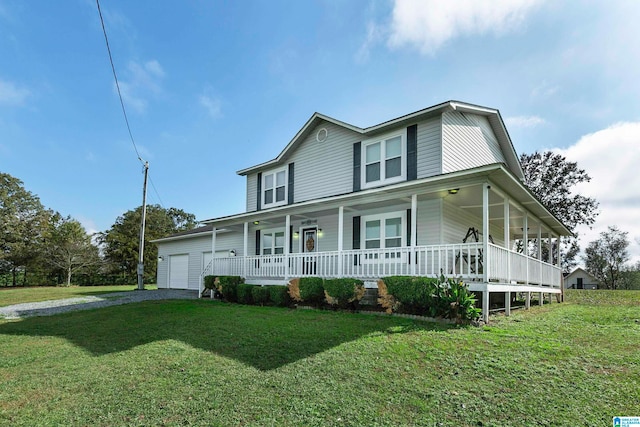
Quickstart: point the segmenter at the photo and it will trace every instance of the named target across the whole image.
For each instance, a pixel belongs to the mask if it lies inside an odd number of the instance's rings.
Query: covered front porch
[[[488,321],[490,292],[515,292],[556,294],[562,291],[562,276],[558,241],[567,231],[520,183],[500,166],[479,171],[399,184],[340,196],[213,220],[212,253],[217,254],[219,246],[225,246],[218,237],[218,231],[225,230],[220,239],[236,235],[237,246],[228,251],[229,256],[215,257],[204,268],[202,275],[237,275],[254,284],[286,284],[290,278],[313,276],[326,277],[352,277],[364,280],[368,286],[375,287],[376,279],[396,275],[436,277],[441,275],[457,278],[468,284],[471,291],[483,292],[483,314]]]

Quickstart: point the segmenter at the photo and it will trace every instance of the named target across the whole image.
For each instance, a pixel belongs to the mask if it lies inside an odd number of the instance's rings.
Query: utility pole
[[[144,265],[143,261],[144,249],[145,224],[146,220],[146,204],[147,182],[149,164],[147,160],[144,165],[144,178],[143,191],[142,214],[140,231],[139,252],[139,256],[137,268],[138,285],[137,290],[145,290],[144,283]]]

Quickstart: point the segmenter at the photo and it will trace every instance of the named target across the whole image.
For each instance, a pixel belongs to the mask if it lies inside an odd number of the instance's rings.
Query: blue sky
[[[600,200],[602,214],[593,230],[582,229],[583,246],[612,224],[630,233],[632,256],[640,260],[640,181],[635,170],[640,162],[640,32],[638,28],[640,1],[545,1],[541,0],[375,1],[127,1],[101,0],[101,7],[133,135],[142,157],[150,162],[150,175],[155,188],[149,188],[149,202],[183,209],[205,219],[244,211],[245,181],[234,171],[274,158],[315,111],[364,128],[451,99],[500,109],[518,153],[555,148],[586,169],[594,180],[579,190]],[[48,207],[79,219],[91,232],[108,229],[119,215],[141,204],[142,169],[130,141],[119,104],[95,1],[0,0],[0,170],[19,178]]]

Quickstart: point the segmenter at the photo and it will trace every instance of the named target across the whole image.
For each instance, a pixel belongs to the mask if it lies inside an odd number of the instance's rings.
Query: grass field
[[[611,426],[613,415],[640,415],[640,292],[591,294],[569,293],[570,302],[517,311],[510,317],[492,316],[490,325],[482,328],[445,326],[398,318],[372,315],[231,305],[209,300],[155,301],[18,321],[0,321],[0,425],[149,425],[296,425],[543,426]]]
[[[90,286],[52,287],[0,288],[0,307],[27,302],[36,302],[49,300],[53,300],[103,294],[113,292],[129,291],[135,289],[137,285],[117,285],[112,286]],[[157,289],[157,285],[145,285],[145,289]]]

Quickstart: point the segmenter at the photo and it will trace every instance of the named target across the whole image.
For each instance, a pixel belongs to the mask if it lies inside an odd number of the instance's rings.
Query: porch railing
[[[561,273],[559,268],[536,259],[490,244],[487,256],[483,255],[483,243],[470,243],[378,249],[350,250],[309,253],[300,253],[218,258],[213,259],[208,274],[281,279],[312,276],[331,277],[354,277],[362,279],[377,279],[381,277],[393,275],[405,275],[435,277],[443,274],[448,277],[459,277],[464,280],[477,281],[485,280],[484,271],[488,267],[487,273],[489,282],[532,284],[538,284],[553,287],[560,287]]]

